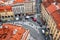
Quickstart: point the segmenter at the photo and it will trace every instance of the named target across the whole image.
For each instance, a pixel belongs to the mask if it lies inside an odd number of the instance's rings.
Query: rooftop
[[[12,9],[12,7],[10,6],[0,6],[0,12],[7,10],[7,11],[11,11]]]
[[[58,10],[53,13],[51,13],[51,15],[55,21],[57,25],[57,27],[60,31],[60,11],[59,13],[60,10]]]
[[[52,17],[55,21],[57,25],[57,29],[59,29],[60,31],[60,17],[59,19],[60,15],[60,3],[59,3],[56,5],[52,3],[49,5],[45,4],[43,5],[46,6],[47,5],[48,7],[46,9],[47,11]]]
[[[53,18],[54,19],[57,25],[57,27],[60,30],[60,25],[59,25],[60,24],[60,18],[59,17],[60,17],[60,9],[58,5],[53,5],[52,3],[49,7],[47,7],[46,9],[48,12]],[[56,6],[58,6],[56,7]],[[58,8],[57,7],[58,7]]]
[[[50,6],[46,8],[48,12],[52,13],[56,11],[57,9],[57,8],[54,4],[50,4],[52,5],[48,5]]]
[[[0,40],[8,40],[6,39],[11,40],[26,40],[27,36],[28,38],[29,30],[27,30],[21,26],[19,26],[11,24],[4,24],[3,24],[1,29],[0,27],[0,34],[4,36],[0,36],[1,37]]]
[[[60,0],[44,0],[43,3],[43,4],[46,8],[50,5],[52,4],[50,3],[60,3]]]
[[[3,1],[0,1],[0,12],[5,10],[5,9],[9,11],[12,10],[12,7],[8,5],[7,6],[8,3],[10,2],[5,2],[5,0],[1,0]],[[26,1],[24,0],[14,0],[13,3],[14,4],[18,3],[22,3]],[[5,5],[3,6],[2,7],[1,4],[4,5],[2,4],[7,4]]]
[[[60,3],[60,0],[56,0],[56,1]]]
[[[26,1],[24,0],[16,0],[12,3],[16,4],[14,3],[22,3]]]

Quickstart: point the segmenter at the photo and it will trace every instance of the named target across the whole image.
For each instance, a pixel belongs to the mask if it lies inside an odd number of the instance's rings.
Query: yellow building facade
[[[45,20],[49,29],[50,29],[50,34],[52,34],[53,38],[53,40],[60,40],[60,30],[59,30],[55,27],[57,27],[57,25],[53,18],[46,9],[42,3],[41,5],[41,14],[43,18],[43,20]],[[52,11],[52,10],[51,9],[51,11]]]
[[[9,11],[5,12],[0,12],[0,16],[1,20],[8,20],[6,21],[10,20],[14,20],[14,13],[12,11]]]

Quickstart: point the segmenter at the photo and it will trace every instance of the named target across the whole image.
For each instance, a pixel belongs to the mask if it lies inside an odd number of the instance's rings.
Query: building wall
[[[29,40],[30,36],[30,32],[31,31],[27,30],[26,31],[23,35],[21,40]]]
[[[27,2],[23,5],[25,6],[25,13],[33,12],[32,11],[32,2]]]
[[[24,3],[25,9],[25,13],[32,14],[34,14],[36,11],[35,6],[35,2],[26,2]]]
[[[14,13],[11,11],[7,12],[0,12],[0,16],[2,20],[14,20]]]
[[[24,13],[24,3],[20,4],[17,4],[12,7],[12,9],[15,15],[16,14]]]
[[[55,27],[57,27],[57,25],[54,20],[52,16],[47,12],[45,7],[41,4],[41,12],[44,20],[46,20],[46,22],[48,26],[48,27],[50,30],[50,34],[54,35],[53,36],[53,40],[58,40],[59,39],[60,40],[59,37],[60,39],[60,30],[59,30]]]
[[[13,6],[12,9],[15,14],[25,13],[32,14],[36,12],[35,6],[35,2],[23,2],[25,3],[20,3]]]
[[[30,33],[29,33],[26,40],[29,40],[30,38]]]

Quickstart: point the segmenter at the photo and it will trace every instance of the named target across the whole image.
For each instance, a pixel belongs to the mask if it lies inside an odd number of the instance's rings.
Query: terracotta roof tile
[[[46,8],[52,4],[48,2],[43,2],[44,7],[46,7]]]
[[[12,11],[12,7],[10,6],[0,6],[0,12],[5,10],[6,9],[8,11]]]
[[[21,40],[23,38],[23,40],[26,40],[26,37],[28,36],[29,32],[29,31],[24,28],[22,26],[13,25],[13,24],[4,24],[2,25],[3,28],[2,29],[0,29],[0,33],[1,35],[4,34],[4,35],[2,36],[2,38],[0,38],[0,40]],[[16,33],[14,33],[14,29]],[[4,35],[6,35],[4,39]],[[26,35],[23,35],[23,34],[26,34]],[[17,31],[17,32],[16,31]],[[2,32],[2,33],[1,33]],[[26,32],[26,33],[25,33]],[[0,36],[1,37],[1,36]],[[24,36],[24,37],[23,37]]]
[[[50,6],[46,8],[48,12],[52,13],[57,10],[57,7],[53,4],[50,5]]]
[[[56,0],[56,1],[60,3],[60,0]]]
[[[53,18],[57,25],[57,29],[59,29],[60,31],[60,9],[56,10],[57,9],[56,6],[52,5],[50,5],[50,6],[46,8],[48,13],[50,13],[50,14]],[[59,6],[60,6],[60,5],[56,5]]]
[[[5,8],[7,11],[12,11],[12,7],[10,6],[5,6],[1,7],[0,5],[0,13],[2,10],[3,12]],[[24,0],[16,0],[12,3],[16,4],[17,3],[22,3],[26,1]],[[1,0],[4,1],[6,0]]]
[[[56,4],[60,7],[60,3]]]
[[[60,24],[59,26],[60,22],[60,12],[57,11],[51,14],[51,15],[55,21],[57,25],[57,27],[60,31]]]
[[[49,0],[50,3],[53,3],[55,1],[53,0]]]
[[[16,4],[14,3],[22,3],[26,1],[24,0],[16,0],[12,3]]]

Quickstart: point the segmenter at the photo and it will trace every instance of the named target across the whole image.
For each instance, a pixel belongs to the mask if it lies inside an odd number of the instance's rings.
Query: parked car
[[[41,28],[43,24],[39,21],[36,22],[40,25],[40,26]]]
[[[42,35],[43,34],[46,36],[49,34],[46,28],[43,27],[41,31],[42,31]]]
[[[27,21],[30,17],[31,16],[26,16],[25,18]]]
[[[45,34],[45,30],[43,29],[42,28],[42,33]]]
[[[19,20],[19,17],[14,18],[17,20]]]
[[[37,19],[33,17],[32,19],[35,23],[37,20]]]

